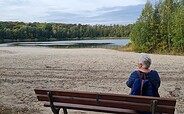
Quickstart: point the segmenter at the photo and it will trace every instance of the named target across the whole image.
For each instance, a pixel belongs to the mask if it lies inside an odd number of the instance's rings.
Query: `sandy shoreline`
[[[50,109],[43,107],[43,103],[37,101],[36,97],[33,90],[35,88],[55,88],[59,89],[87,91],[98,92],[106,92],[113,93],[128,94],[130,90],[125,84],[126,81],[132,71],[136,69],[138,55],[140,54],[131,52],[121,52],[113,50],[103,49],[56,49],[52,48],[30,47],[0,47],[0,112],[8,112],[11,114],[51,114]],[[176,112],[175,114],[183,114],[184,112],[184,56],[160,55],[150,54],[153,62],[151,68],[156,69],[159,73],[162,81],[161,86],[159,90],[161,97],[172,97],[177,99]],[[71,111],[71,113],[76,114],[80,114],[81,112],[77,111]],[[89,114],[89,112],[82,111],[82,113],[85,113]]]

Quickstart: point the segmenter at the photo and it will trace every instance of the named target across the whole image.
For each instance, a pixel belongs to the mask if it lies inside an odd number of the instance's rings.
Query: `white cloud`
[[[53,18],[48,16],[52,15],[51,14],[51,12],[55,12],[60,13],[62,18],[66,18],[67,17],[66,13],[75,15],[89,17],[98,16],[108,12],[115,11],[118,9],[113,9],[113,7],[128,6],[133,5],[144,4],[146,0],[0,0],[0,20],[11,21],[19,21],[30,22],[37,21],[42,22],[47,20],[49,20],[45,18]],[[62,14],[66,14],[65,15],[62,15]],[[110,10],[107,9],[109,8]],[[107,10],[102,10],[105,9]]]

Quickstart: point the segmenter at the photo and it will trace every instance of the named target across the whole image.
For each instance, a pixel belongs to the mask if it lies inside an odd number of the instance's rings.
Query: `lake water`
[[[112,47],[123,46],[129,43],[131,41],[128,39],[106,39],[104,40],[78,40],[62,41],[57,41],[41,42],[20,42],[6,43],[0,44],[0,46],[41,46],[48,47],[65,48],[96,48],[100,47],[103,48],[108,48]]]

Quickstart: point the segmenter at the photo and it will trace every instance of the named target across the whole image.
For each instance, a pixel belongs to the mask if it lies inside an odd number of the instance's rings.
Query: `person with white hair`
[[[158,94],[158,89],[160,86],[160,78],[158,72],[155,70],[150,70],[151,60],[150,56],[148,54],[142,53],[141,52],[138,62],[138,70],[133,71],[130,76],[127,82],[126,83],[127,86],[131,88],[131,93],[129,94],[132,94],[133,90],[132,91],[133,87],[134,81],[139,78],[141,78],[138,76],[142,75],[141,76],[145,75],[148,77],[146,77],[149,81],[151,84],[153,89],[152,92],[153,90],[153,95],[151,96],[160,97],[159,92]]]

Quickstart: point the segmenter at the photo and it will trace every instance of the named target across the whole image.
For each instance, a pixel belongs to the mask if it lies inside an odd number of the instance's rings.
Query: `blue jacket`
[[[158,90],[159,86],[160,88],[160,82],[161,84],[160,79],[160,78],[157,71],[153,70],[149,71],[151,72],[146,72],[146,73],[141,71],[139,71],[140,72],[140,76],[141,75],[144,73],[147,75],[149,80],[152,84],[154,88],[153,89],[154,93],[153,93],[155,97],[159,97]],[[134,82],[134,81],[137,77],[138,79],[138,71],[134,71],[135,72],[132,72],[127,82],[126,83],[128,87],[132,88],[132,86]]]

